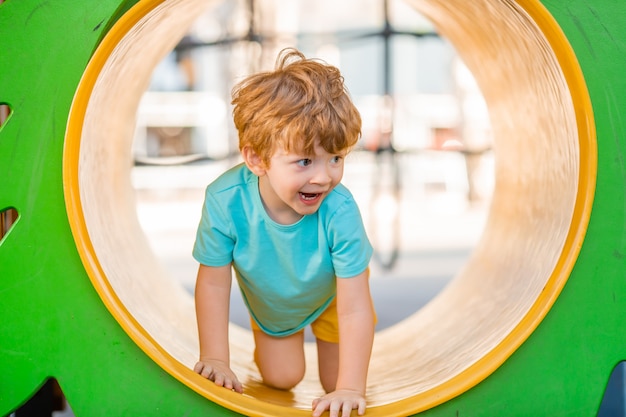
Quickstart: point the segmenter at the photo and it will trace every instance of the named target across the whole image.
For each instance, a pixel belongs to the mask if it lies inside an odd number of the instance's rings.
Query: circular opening
[[[433,0],[411,1],[413,6],[433,21],[441,34],[451,41],[479,83],[489,109],[495,140],[496,178],[491,208],[482,238],[462,271],[433,301],[402,323],[377,333],[370,368],[368,388],[369,413],[373,415],[408,415],[433,407],[471,388],[499,367],[533,331],[552,306],[569,275],[585,233],[595,184],[595,149],[591,107],[575,57],[557,24],[537,1],[448,2]],[[75,97],[68,126],[64,158],[64,179],[68,214],[75,240],[88,274],[104,303],[133,340],[158,364],[189,387],[217,403],[247,415],[277,415],[291,407],[290,414],[309,414],[310,401],[321,393],[313,363],[308,366],[312,373],[292,392],[277,393],[263,386],[252,361],[252,335],[235,325],[231,329],[232,368],[244,382],[247,391],[244,397],[215,386],[192,372],[198,351],[192,298],[159,267],[138,222],[130,176],[134,116],[153,68],[184,34],[199,12],[213,4],[206,0],[141,1],[117,22],[94,54]],[[315,360],[314,352],[307,352],[308,359]]]

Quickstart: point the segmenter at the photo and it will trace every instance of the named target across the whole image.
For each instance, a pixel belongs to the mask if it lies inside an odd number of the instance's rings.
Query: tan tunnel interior
[[[532,310],[554,272],[570,229],[578,190],[579,166],[579,140],[574,106],[564,75],[545,36],[520,4],[495,0],[414,0],[408,2],[432,20],[441,35],[450,40],[475,77],[488,104],[495,139],[496,173],[495,189],[484,233],[465,267],[437,297],[411,317],[376,335],[368,383],[368,405],[373,409],[396,403],[406,404],[407,410],[414,413],[435,389],[453,396],[482,378],[471,373],[491,372],[515,348],[501,346]],[[132,140],[138,104],[155,66],[176,44],[201,10],[214,5],[210,0],[173,0],[159,3],[120,38],[115,48],[102,65],[88,102],[80,139],[78,184],[84,220],[102,275],[91,280],[108,283],[113,291],[107,305],[121,303],[132,317],[124,327],[140,326],[173,360],[192,368],[197,356],[197,339],[192,297],[163,270],[149,247],[136,215],[134,193],[130,180]],[[305,380],[290,393],[274,391],[262,386],[252,360],[252,338],[249,331],[231,325],[232,367],[242,380],[252,405],[266,403],[309,410],[312,399],[322,393],[317,379],[314,346],[307,346],[310,362]],[[215,402],[215,391],[209,389],[207,395]],[[481,364],[487,358],[493,358],[494,364]]]

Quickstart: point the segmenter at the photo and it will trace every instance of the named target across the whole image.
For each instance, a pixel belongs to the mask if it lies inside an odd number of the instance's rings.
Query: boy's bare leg
[[[339,360],[339,344],[316,339],[317,341],[317,345],[319,369],[320,381],[326,393],[329,393],[335,390],[337,381]]]
[[[255,360],[265,384],[278,389],[289,390],[299,383],[304,378],[305,368],[304,343],[304,331],[285,337],[278,338],[270,336],[259,330],[254,330],[253,333],[256,345],[255,354]]]

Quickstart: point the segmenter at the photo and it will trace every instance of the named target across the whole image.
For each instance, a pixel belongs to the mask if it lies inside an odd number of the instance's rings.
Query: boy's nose
[[[323,185],[325,185],[331,182],[332,180],[329,167],[325,166],[319,166],[314,175],[311,179],[311,183]]]

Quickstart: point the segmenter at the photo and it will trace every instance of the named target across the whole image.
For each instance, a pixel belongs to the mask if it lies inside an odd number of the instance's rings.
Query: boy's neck
[[[276,204],[272,204],[275,197],[272,195],[268,196],[269,192],[263,192],[267,185],[265,184],[266,178],[262,176],[259,177],[258,186],[259,195],[264,209],[267,215],[275,222],[282,225],[289,225],[294,224],[301,220],[304,216],[296,212],[290,207],[286,205],[282,208],[280,207],[280,203]]]

